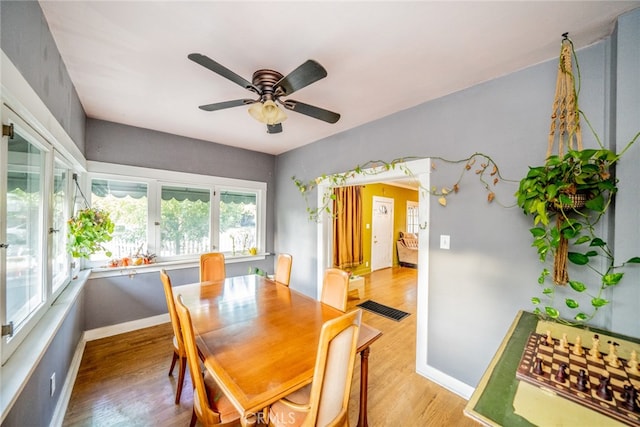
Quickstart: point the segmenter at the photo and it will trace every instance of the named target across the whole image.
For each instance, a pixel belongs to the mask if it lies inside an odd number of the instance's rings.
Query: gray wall
[[[442,98],[278,156],[276,166],[276,221],[277,251],[296,253],[296,265],[303,267],[292,270],[292,282],[310,296],[316,293],[316,224],[307,219],[304,202],[290,176],[306,180],[325,174],[342,172],[375,159],[389,160],[409,156],[442,157],[452,160],[463,159],[477,151],[492,155],[504,177],[519,180],[526,174],[529,165],[541,164],[544,160],[556,75],[557,59],[549,61]],[[446,209],[431,201],[430,233],[428,363],[435,368],[471,386],[476,385],[517,312],[522,309],[531,311],[530,297],[540,296],[537,280],[542,268],[530,238],[531,221],[516,207],[506,208],[486,202],[486,193],[472,173],[463,179],[460,193],[451,198]],[[638,129],[639,101],[638,47],[640,43],[639,9],[620,19],[617,34],[578,52],[582,78],[580,105],[607,146],[614,127],[623,141]],[[638,154],[640,147],[633,146],[619,169],[619,176],[625,180],[618,201],[617,215],[610,214],[600,226],[601,234],[615,233],[615,247],[629,256],[638,255]],[[618,287],[624,301],[618,298],[601,313],[594,324],[640,337],[638,272],[636,268]],[[431,173],[431,184],[440,187],[454,181],[461,168],[438,162],[438,170]],[[515,183],[503,182],[497,185],[498,200],[507,206],[514,203]],[[451,235],[451,251],[437,249],[440,234]],[[585,147],[596,147],[594,140],[584,124]],[[619,207],[625,204],[627,209],[621,214]]]
[[[11,1],[1,0],[0,5],[0,32],[1,48],[28,82],[41,100],[45,103],[56,119],[82,152],[84,151],[85,131],[85,113],[51,34],[47,23],[37,1]]]

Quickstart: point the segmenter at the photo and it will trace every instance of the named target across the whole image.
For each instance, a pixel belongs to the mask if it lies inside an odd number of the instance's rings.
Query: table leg
[[[360,401],[359,416],[357,426],[360,427],[368,427],[367,414],[367,399],[368,377],[368,359],[370,351],[369,346],[361,351],[361,361],[360,384]]]

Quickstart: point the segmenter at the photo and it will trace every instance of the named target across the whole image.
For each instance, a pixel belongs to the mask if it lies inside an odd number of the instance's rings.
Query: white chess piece
[[[575,343],[573,347],[573,354],[579,356],[585,355],[584,354],[584,350],[582,346],[581,337],[579,334],[576,338]]]

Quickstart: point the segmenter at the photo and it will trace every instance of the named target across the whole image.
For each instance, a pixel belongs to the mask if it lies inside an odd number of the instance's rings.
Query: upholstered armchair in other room
[[[418,239],[416,235],[412,233],[408,233],[400,232],[400,237],[396,243],[397,247],[399,265],[408,267],[417,268],[418,262]]]

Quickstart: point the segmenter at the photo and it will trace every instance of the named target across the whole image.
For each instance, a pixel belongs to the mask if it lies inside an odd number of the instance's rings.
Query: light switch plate
[[[448,235],[441,235],[440,238],[440,248],[443,249],[450,249],[450,236]]]

